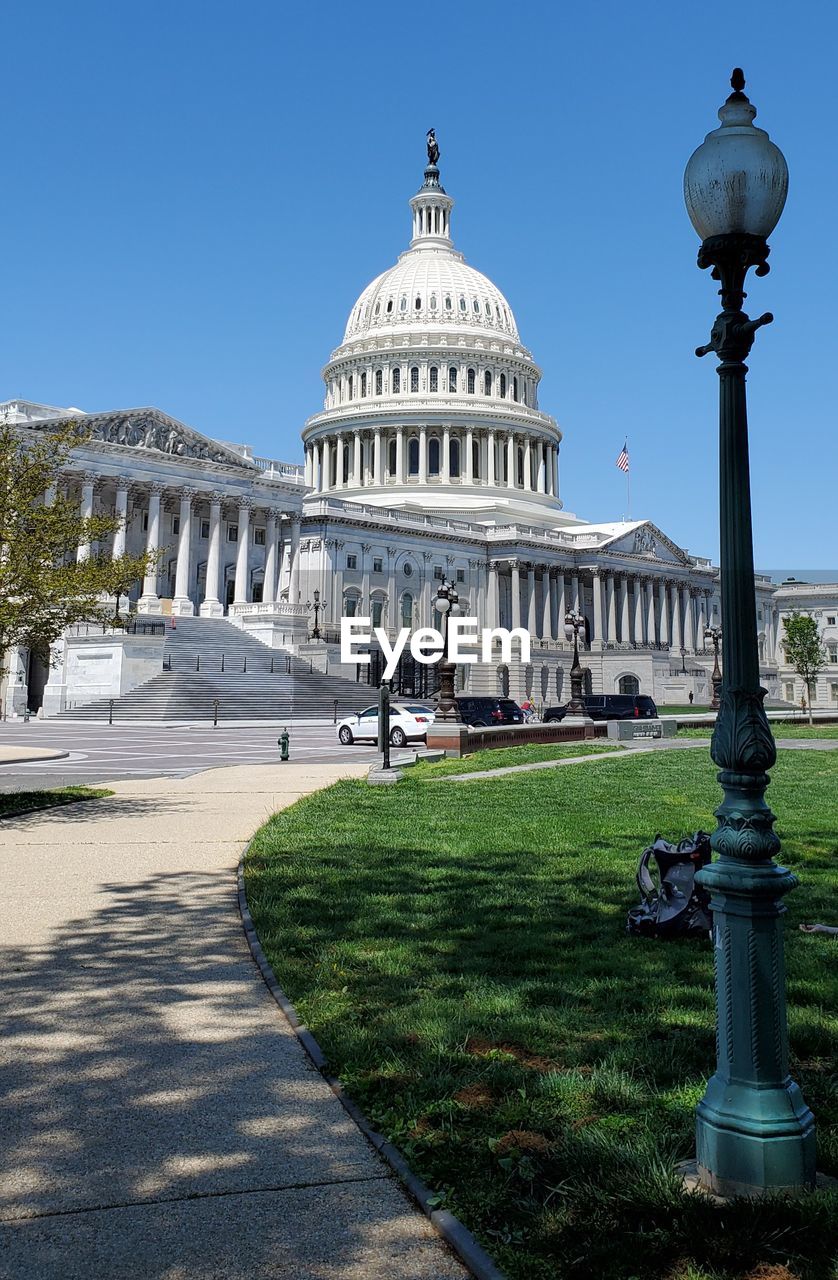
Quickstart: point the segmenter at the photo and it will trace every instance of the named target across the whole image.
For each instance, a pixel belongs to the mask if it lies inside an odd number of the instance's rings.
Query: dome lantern
[[[430,129],[427,136],[428,164],[424,171],[424,181],[419,191],[410,201],[413,214],[413,235],[410,245],[411,249],[428,247],[451,248],[450,215],[454,202],[441,185],[438,164],[439,148],[435,138],[435,130]]]

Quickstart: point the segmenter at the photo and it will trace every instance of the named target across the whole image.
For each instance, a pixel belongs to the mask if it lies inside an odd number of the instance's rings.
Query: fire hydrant
[[[277,740],[280,751],[280,761],[287,761],[289,758],[289,736],[287,728],[285,728]]]

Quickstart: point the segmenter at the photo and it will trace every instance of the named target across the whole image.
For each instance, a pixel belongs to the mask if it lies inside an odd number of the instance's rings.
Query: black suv
[[[658,718],[657,706],[649,695],[605,695],[584,695],[583,700],[586,714],[595,721],[602,721],[641,718]],[[567,705],[545,709],[543,717],[544,722],[562,720],[567,713]]]
[[[491,727],[503,724],[523,724],[523,712],[517,703],[512,699],[500,697],[457,695],[456,702],[462,722],[473,727]]]

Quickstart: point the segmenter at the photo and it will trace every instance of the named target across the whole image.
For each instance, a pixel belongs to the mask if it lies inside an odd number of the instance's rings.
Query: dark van
[[[462,722],[473,727],[490,727],[506,724],[523,724],[523,713],[520,707],[514,700],[502,697],[457,695],[456,702]]]
[[[653,718],[658,718],[658,710],[652,698],[647,695],[597,694],[582,696],[586,714],[595,721]],[[545,709],[543,718],[545,722],[561,720],[567,713],[567,705]]]

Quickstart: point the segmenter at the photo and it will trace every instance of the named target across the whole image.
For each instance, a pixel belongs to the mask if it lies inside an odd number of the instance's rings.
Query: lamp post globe
[[[711,893],[716,974],[717,1064],[696,1113],[697,1175],[701,1186],[717,1194],[753,1196],[812,1187],[815,1183],[814,1118],[789,1073],[781,898],[795,886],[795,877],[773,860],[780,847],[764,795],[777,754],[763,705],[765,690],[760,688],[751,517],[745,363],[758,329],[773,319],[769,312],[753,322],[742,310],[746,272],[754,266],[759,277],[768,273],[768,239],[782,212],[789,180],[785,161],[766,133],[752,125],[756,111],[744,93],[744,75],[736,68],[731,79],[733,92],[719,111],[722,126],[708,135],[687,164],[684,187],[688,215],[702,241],[697,260],[721,285],[722,310],[713,325],[710,342],[696,351],[696,355],[717,354],[720,389],[720,567],[725,663],[719,711],[710,749],[724,794],[711,844],[718,857],[696,877]]]

